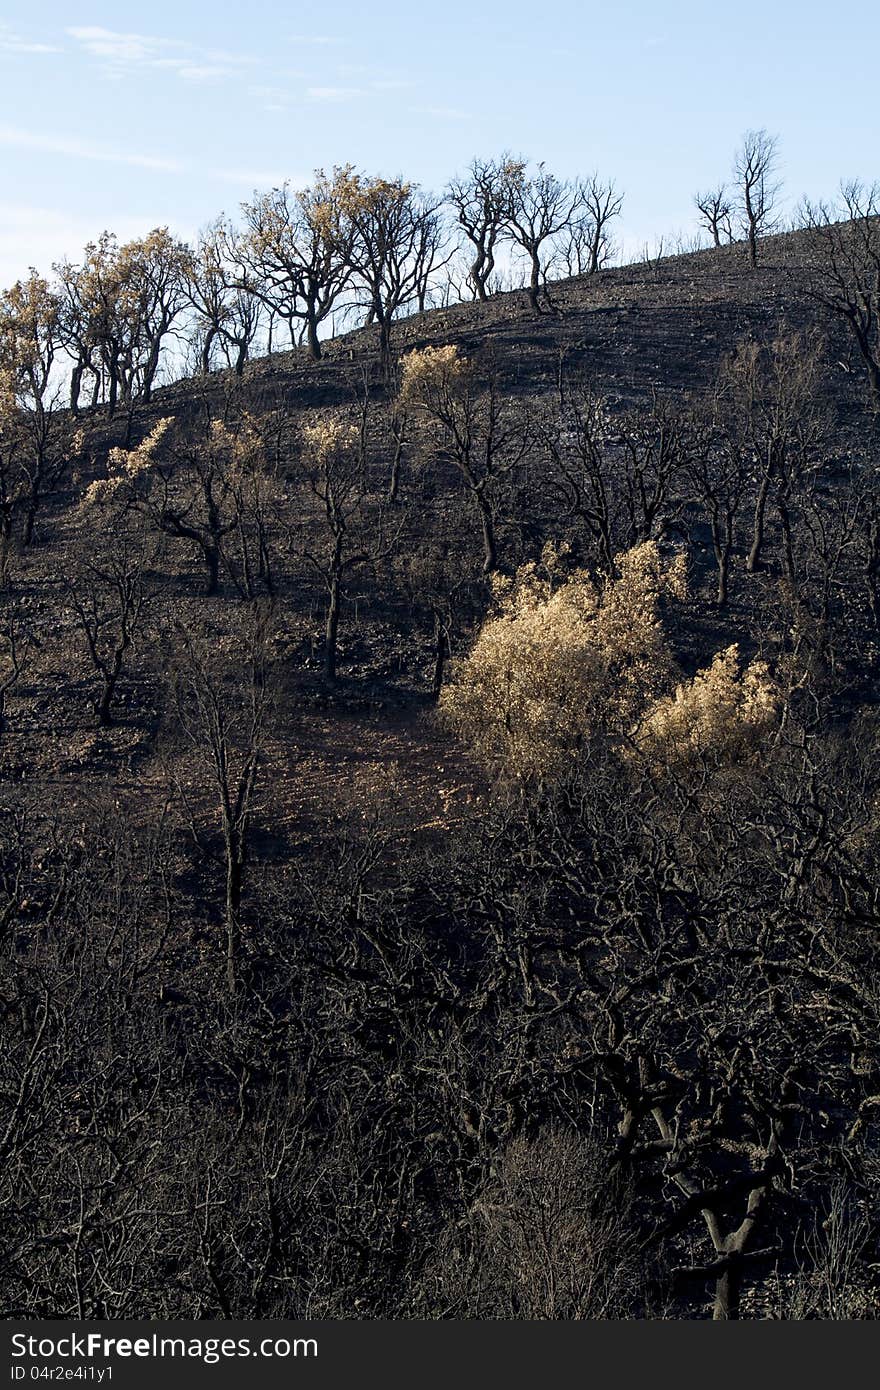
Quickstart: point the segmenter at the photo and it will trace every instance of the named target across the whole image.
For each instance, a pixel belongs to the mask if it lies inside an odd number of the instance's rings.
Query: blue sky
[[[621,231],[629,248],[693,226],[691,193],[726,174],[738,137],[751,126],[778,134],[787,194],[832,195],[841,177],[880,178],[880,113],[876,85],[880,47],[880,6],[861,0],[831,6],[811,0],[742,0],[724,7],[679,0],[525,4],[449,0],[426,9],[394,0],[282,5],[256,0],[236,6],[201,0],[145,5],[5,1],[0,34],[0,284],[66,254],[75,259],[83,244],[106,226],[127,237],[164,223],[187,237],[221,210],[233,214],[254,188],[307,180],[313,168],[349,161],[371,172],[400,173],[436,189],[475,154],[491,155],[507,149],[543,160],[561,175],[598,171],[614,177],[627,194]]]

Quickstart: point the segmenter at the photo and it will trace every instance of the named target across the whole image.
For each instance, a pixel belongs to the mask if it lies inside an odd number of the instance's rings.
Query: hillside
[[[880,501],[874,473],[879,426],[848,330],[814,299],[815,243],[794,232],[763,240],[756,271],[739,244],[551,283],[537,316],[520,290],[399,320],[387,371],[369,326],[328,341],[317,363],[298,350],[170,384],[110,419],[103,405],[52,421],[45,488],[29,544],[14,508],[4,577],[1,736],[4,1094],[28,1093],[33,1110],[5,1166],[13,1232],[1,1254],[8,1310],[94,1317],[655,1317],[822,1316],[828,1220],[849,1252],[847,1316],[868,1316],[876,1290],[879,1103],[877,674],[880,669]]]
[[[855,428],[857,449],[865,446],[865,396],[850,342],[838,324],[820,317],[809,294],[810,246],[804,234],[767,238],[758,272],[750,271],[741,246],[666,258],[658,263],[623,267],[552,284],[547,311],[535,317],[521,291],[498,294],[486,304],[462,304],[403,319],[394,333],[397,353],[450,343],[493,364],[503,396],[528,403],[556,392],[560,369],[598,391],[613,412],[646,405],[654,391],[671,401],[698,397],[711,384],[722,360],[744,342],[763,342],[805,328],[830,334],[821,391],[839,432]],[[78,507],[88,479],[105,474],[108,449],[146,435],[157,420],[170,414],[185,420],[196,410],[222,411],[228,392],[249,411],[284,413],[293,424],[319,411],[352,409],[366,382],[378,414],[389,394],[377,361],[375,329],[360,329],[328,342],[318,364],[298,350],[250,362],[241,380],[229,371],[183,380],[156,391],[152,406],[138,406],[132,421],[105,422],[103,409],[84,416],[89,448],[77,471],[78,485],[51,498],[43,545],[22,557],[27,575],[17,600],[33,618],[36,632],[57,627],[57,580],[65,573],[64,555],[87,543],[92,516]],[[337,780],[336,758],[351,777],[348,735],[327,737],[323,710],[328,704],[337,710],[342,730],[353,716],[352,739],[369,768],[394,759],[441,757],[443,742],[417,714],[431,660],[404,607],[358,578],[356,634],[343,634],[342,682],[333,693],[308,678],[321,640],[320,596],[306,573],[284,593],[296,618],[299,655],[310,649],[295,678],[292,663],[287,680],[306,685],[292,703],[316,704],[313,758],[303,779],[280,774],[285,797],[320,799]],[[96,782],[143,793],[142,757],[152,745],[147,714],[95,735],[90,728],[85,685],[74,670],[42,653],[30,679],[16,694],[26,705],[7,731],[4,754],[11,777],[59,778],[83,791]],[[455,474],[447,470],[432,507],[416,517],[405,507],[400,546],[417,547],[423,534],[447,535]],[[683,640],[698,643],[696,650],[682,653],[685,664],[732,635],[748,642],[751,617],[735,612],[720,624],[708,613],[690,615],[696,626]],[[210,615],[211,631],[223,631],[223,605],[199,603],[196,559],[182,547],[174,583],[200,623]],[[559,540],[565,533],[539,501],[534,515],[520,520],[508,566],[524,558],[523,520]],[[381,471],[388,442],[373,420],[375,468]],[[298,727],[292,740],[298,750],[312,745],[312,734]],[[282,472],[292,471],[292,455],[279,461]],[[46,684],[35,682],[37,666],[45,668]],[[291,633],[277,639],[289,649]],[[284,820],[297,820],[289,805]]]
[[[551,284],[548,311],[537,317],[530,312],[525,291],[495,293],[487,303],[463,303],[404,318],[395,329],[394,344],[398,353],[428,344],[455,342],[465,350],[491,348],[499,357],[507,389],[525,392],[546,390],[556,381],[561,354],[584,369],[612,398],[626,403],[644,397],[653,386],[676,391],[699,391],[715,373],[719,359],[745,337],[767,338],[785,327],[816,326],[817,312],[808,290],[817,255],[806,232],[792,232],[764,239],[759,269],[752,271],[740,244],[605,270]],[[350,389],[351,368],[374,363],[377,339],[375,330],[362,328],[329,341],[322,363],[312,363],[303,352],[278,353],[247,368],[251,389],[283,392],[291,407],[308,409],[343,401]],[[847,337],[825,322],[841,355],[835,382],[853,370],[853,353]],[[186,399],[191,387],[181,381],[156,399]]]

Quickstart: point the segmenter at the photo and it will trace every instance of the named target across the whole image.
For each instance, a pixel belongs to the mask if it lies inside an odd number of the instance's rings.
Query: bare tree
[[[548,456],[545,485],[561,524],[575,525],[596,555],[597,566],[607,573],[611,573],[617,541],[616,506],[613,486],[614,468],[609,457],[608,441],[609,425],[605,401],[584,381],[572,383],[560,374],[558,401],[548,415],[541,431],[541,439]]]
[[[62,288],[63,310],[59,318],[64,342],[75,359],[71,384],[71,406],[76,412],[84,373],[89,372],[94,380],[92,403],[96,405],[103,389],[111,416],[120,403],[130,411],[136,400],[149,401],[157,378],[164,347],[187,300],[186,279],[190,263],[190,250],[164,228],[156,228],[143,238],[119,245],[114,235],[107,232],[86,247],[81,265],[75,266],[65,262],[56,267]]]
[[[187,269],[186,292],[194,314],[199,369],[204,375],[210,371],[214,360],[214,347],[219,344],[223,349],[227,364],[233,367],[237,375],[241,375],[260,326],[262,301],[239,283],[230,251],[235,242],[232,230],[223,219],[218,219],[201,234]]]
[[[364,176],[348,167],[335,170],[333,184],[349,236],[346,253],[354,283],[365,295],[368,322],[378,324],[380,359],[387,368],[390,363],[390,346],[393,321],[412,302],[424,304],[433,271],[438,267],[443,247],[441,201],[424,194],[414,185],[403,180]]]
[[[520,1136],[511,1142],[493,1166],[493,1176],[481,1190],[466,1219],[445,1234],[436,1260],[427,1267],[425,1293],[432,1305],[451,1308],[451,1317],[572,1320],[625,1318],[638,1301],[644,1270],[626,1182],[611,1170],[600,1145],[576,1131],[553,1126],[531,1139]]]
[[[843,185],[841,206],[837,208],[806,203],[802,210],[801,223],[812,232],[819,255],[819,263],[813,279],[813,293],[818,300],[849,327],[864,365],[875,406],[880,410],[880,185],[865,186],[855,181]]]
[[[197,639],[180,624],[177,628],[178,651],[172,671],[175,710],[179,729],[191,750],[206,763],[211,775],[222,840],[220,859],[224,872],[223,912],[227,986],[231,995],[237,988],[239,968],[239,930],[243,883],[249,855],[254,792],[263,759],[273,701],[269,664],[271,605],[267,603],[249,607],[240,648],[244,679],[235,680],[235,672],[223,674],[216,669],[210,645]],[[175,775],[176,788],[188,809],[191,827],[197,845],[210,858],[219,858],[203,827],[182,779]]]
[[[730,573],[736,540],[738,520],[747,491],[750,471],[749,462],[736,431],[709,420],[698,422],[687,465],[689,479],[708,519],[714,556],[717,568],[716,604],[721,610],[728,604]]]
[[[530,305],[535,314],[540,311],[539,293],[545,273],[546,249],[551,240],[567,229],[585,205],[586,191],[583,185],[560,180],[541,163],[533,177],[527,177],[524,167],[518,167],[510,182],[509,207],[508,217],[513,240],[525,253],[529,266],[528,296]]]
[[[452,180],[447,189],[447,198],[453,209],[460,227],[473,250],[473,257],[468,272],[468,281],[474,295],[480,301],[487,300],[495,265],[495,252],[507,233],[511,179],[517,178],[525,167],[524,161],[503,153],[498,159],[472,161],[465,176]]]
[[[78,573],[64,581],[69,606],[83,635],[91,663],[100,679],[100,690],[95,706],[98,725],[103,728],[111,724],[114,697],[137,633],[149,593],[144,579],[148,555],[146,537],[142,526],[140,533],[116,534],[111,545],[104,545],[105,555],[85,560]]]
[[[33,633],[17,612],[11,612],[0,630],[0,736],[5,732],[7,721],[7,700],[10,693],[18,683],[35,648],[38,644]]]
[[[404,360],[400,401],[419,419],[427,437],[427,447],[439,457],[448,459],[457,469],[479,514],[483,551],[483,574],[491,574],[497,567],[497,510],[501,488],[526,451],[527,434],[522,420],[501,393],[491,361],[485,379],[481,379],[474,362],[458,354],[454,347],[411,351]]]
[[[721,184],[707,191],[695,195],[694,202],[699,213],[701,226],[709,233],[716,248],[733,240],[732,218],[733,206],[730,194],[726,186]]]
[[[613,253],[610,225],[621,213],[624,195],[618,191],[612,180],[602,181],[598,174],[594,174],[582,185],[583,215],[587,230],[587,241],[589,256],[587,272],[593,275],[608,262]]]
[[[356,569],[389,553],[397,534],[386,535],[381,507],[371,509],[367,479],[366,437],[368,397],[364,396],[357,424],[352,419],[322,418],[303,429],[302,450],[304,492],[317,507],[321,544],[308,540],[302,553],[325,587],[327,598],[323,660],[323,678],[329,683],[336,681],[339,627],[348,577]]]
[[[776,225],[775,210],[781,185],[776,179],[778,160],[778,141],[765,130],[747,132],[735,157],[733,171],[737,192],[734,207],[747,242],[750,263],[753,268],[757,265],[757,240],[772,231]]]
[[[318,170],[313,186],[294,192],[285,184],[242,205],[245,222],[244,235],[231,239],[232,253],[240,268],[240,287],[256,296],[288,323],[292,344],[297,342],[296,324],[302,325],[309,354],[315,361],[321,357],[320,330],[347,286],[351,271],[352,224],[340,196],[343,190],[336,175],[331,179]]]
[[[824,347],[821,338],[790,333],[767,345],[745,342],[723,366],[720,379],[720,390],[726,403],[726,425],[733,447],[744,451],[755,489],[752,537],[747,563],[749,573],[762,569],[768,508],[774,509],[780,526],[785,573],[791,581],[794,577],[791,506],[805,472],[817,462],[828,424],[818,395],[819,366]]]

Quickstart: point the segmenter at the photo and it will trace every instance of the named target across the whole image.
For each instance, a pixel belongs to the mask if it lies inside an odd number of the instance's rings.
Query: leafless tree
[[[302,324],[309,355],[314,359],[321,358],[320,330],[349,283],[352,225],[341,203],[339,181],[318,171],[312,186],[294,193],[287,184],[242,205],[245,222],[244,233],[231,239],[231,256],[239,270],[239,287],[260,299],[287,323],[292,343],[297,343],[297,324]]]
[[[489,575],[498,567],[497,521],[498,504],[510,476],[524,456],[528,439],[528,429],[523,415],[502,394],[493,362],[488,360],[482,370],[476,361],[460,358],[457,352],[433,355],[430,349],[424,354],[411,354],[408,372],[405,367],[401,400],[421,426],[423,447],[428,455],[451,462],[461,477],[479,517],[483,551],[483,575]]]
[[[7,698],[18,684],[37,645],[34,634],[17,611],[11,611],[0,629],[0,736],[5,732],[7,721]]]
[[[70,608],[84,639],[91,663],[101,682],[100,692],[95,704],[98,726],[104,728],[111,724],[114,697],[137,633],[149,595],[145,573],[148,560],[147,539],[142,525],[141,530],[115,536],[112,545],[103,545],[104,554],[85,559],[78,572],[66,579],[64,586]]]
[[[376,562],[390,551],[403,520],[389,531],[382,505],[374,500],[369,491],[366,430],[370,400],[364,396],[357,419],[322,418],[303,430],[301,448],[302,468],[300,494],[316,504],[318,543],[307,533],[302,543],[304,558],[321,580],[327,595],[322,675],[329,684],[335,681],[337,673],[339,628],[347,581],[351,573],[370,562]]]
[[[539,293],[545,274],[545,259],[551,240],[565,231],[585,206],[586,190],[582,184],[560,180],[540,163],[534,176],[528,176],[524,167],[519,167],[510,182],[508,217],[512,238],[525,254],[529,267],[528,297],[531,308],[536,314],[540,309]]]
[[[776,206],[781,185],[776,178],[778,163],[778,140],[763,130],[746,132],[734,160],[733,174],[736,185],[736,199],[734,207],[748,245],[749,262],[753,268],[757,266],[757,245],[759,238],[771,232],[776,224]]]
[[[687,471],[694,491],[708,519],[717,573],[716,604],[723,609],[728,603],[731,567],[737,536],[738,521],[747,492],[750,474],[749,462],[736,431],[726,430],[723,423],[711,420],[698,421],[687,464]]]
[[[243,533],[244,510],[252,494],[246,483],[260,471],[247,435],[218,419],[207,401],[196,415],[194,427],[178,436],[172,447],[167,445],[135,483],[136,503],[146,511],[158,531],[194,544],[205,568],[205,593],[212,596],[220,591],[223,563],[236,581],[226,539]],[[247,566],[247,552],[242,556]]]
[[[700,215],[700,223],[710,235],[714,246],[718,247],[733,240],[732,218],[733,208],[731,196],[726,186],[722,184],[702,193],[695,194],[694,203]]]
[[[812,234],[819,256],[812,291],[818,300],[849,327],[864,365],[875,406],[880,409],[880,184],[866,187],[856,181],[843,186],[841,207],[804,204],[800,221]]]
[[[616,553],[668,533],[681,510],[686,465],[692,446],[690,421],[655,391],[648,405],[612,415],[604,398],[585,380],[562,372],[556,399],[545,414],[540,438],[552,465],[544,473],[547,492],[561,504],[558,519],[574,526],[576,535],[601,573],[612,574]]]
[[[0,297],[0,447],[3,451],[4,478],[4,525],[11,528],[16,501],[20,501],[23,514],[21,536],[24,546],[32,543],[37,515],[46,495],[57,485],[68,464],[70,449],[65,446],[60,419],[60,387],[57,378],[57,364],[62,344],[59,300],[46,281],[33,272],[26,281],[19,281]],[[18,487],[14,486],[7,470],[18,473]],[[7,532],[6,552],[12,529]]]
[[[346,256],[354,285],[363,296],[368,321],[379,326],[379,357],[386,370],[390,365],[391,334],[394,321],[409,304],[425,302],[432,275],[441,263],[443,254],[442,201],[431,197],[404,180],[364,176],[349,167],[335,171],[334,184],[348,233]]]
[[[495,251],[505,238],[510,199],[510,183],[524,167],[524,162],[505,153],[496,159],[474,159],[463,177],[452,180],[447,190],[447,197],[465,237],[473,249],[473,257],[468,273],[468,280],[475,298],[484,302],[488,297],[495,265]]]
[[[744,343],[722,369],[722,390],[726,396],[728,428],[737,433],[738,448],[746,450],[755,491],[752,538],[746,567],[750,573],[762,567],[768,506],[774,506],[782,535],[784,567],[789,580],[794,578],[791,506],[802,476],[819,460],[828,424],[817,390],[820,363],[824,347],[821,337],[787,334],[768,345]]]
[[[76,412],[85,373],[91,374],[94,382],[92,405],[97,404],[103,389],[110,415],[121,403],[130,413],[136,401],[148,402],[157,380],[164,348],[186,303],[186,279],[190,262],[190,249],[163,228],[156,228],[146,236],[121,245],[108,231],[86,247],[80,265],[64,262],[55,267],[61,287],[63,307],[59,320],[64,344],[75,358],[71,383],[71,407]]]
[[[558,500],[559,523],[577,526],[585,537],[599,569],[611,574],[617,541],[616,506],[612,483],[613,467],[608,456],[609,424],[605,400],[586,382],[568,380],[560,374],[558,400],[544,422],[540,437],[551,467],[547,468],[546,485],[550,496]]]
[[[210,371],[214,360],[214,348],[219,345],[223,349],[226,361],[240,376],[259,331],[262,301],[242,286],[230,254],[235,242],[233,230],[223,219],[218,219],[201,234],[187,269],[186,283],[187,295],[193,312],[199,370],[204,374]]]
[[[610,224],[620,215],[623,203],[623,194],[618,191],[612,180],[604,181],[594,173],[583,185],[583,216],[586,226],[589,257],[586,269],[588,273],[594,274],[608,262],[614,252]]]
[[[240,652],[243,674],[218,672],[212,662],[210,645],[180,626],[176,629],[177,649],[172,657],[171,674],[177,726],[192,754],[205,761],[211,776],[222,844],[219,858],[224,870],[223,912],[227,985],[230,995],[238,988],[240,917],[243,884],[250,848],[254,791],[263,759],[274,697],[269,658],[272,607],[267,602],[248,607]],[[174,773],[175,785],[186,808],[197,845],[210,859],[218,857],[183,779]]]
[[[534,1138],[514,1138],[495,1166],[494,1173],[473,1203],[466,1219],[444,1235],[437,1259],[428,1266],[423,1294],[431,1309],[443,1308],[450,1317],[572,1320],[626,1317],[639,1302],[639,1288],[645,1274],[626,1186],[612,1172],[600,1146],[582,1133],[551,1125]]]

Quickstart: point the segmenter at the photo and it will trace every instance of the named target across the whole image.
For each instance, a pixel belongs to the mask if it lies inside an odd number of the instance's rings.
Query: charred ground
[[[32,544],[15,546],[2,598],[8,650],[2,731],[5,1102],[8,1107],[4,1273],[6,1315],[432,1317],[705,1316],[710,1284],[716,1316],[864,1316],[876,1291],[878,1034],[876,869],[877,419],[847,327],[816,301],[816,246],[805,233],[764,239],[757,270],[738,244],[549,284],[538,315],[517,291],[400,320],[385,364],[370,327],[328,342],[318,363],[295,351],[171,385],[111,420],[99,409],[59,425],[69,460],[40,511]],[[734,642],[790,681],[786,732],[754,769],[708,767],[663,784],[622,771],[607,748],[592,747],[564,787],[513,785],[437,720],[434,700],[451,658],[465,655],[493,601],[473,496],[442,431],[396,417],[403,354],[453,345],[510,425],[512,460],[488,479],[498,571],[509,576],[565,542],[573,565],[602,566],[592,513],[555,471],[547,440],[569,399],[599,399],[617,441],[689,440],[731,360],[788,341],[815,355],[810,465],[785,495],[794,559],[786,560],[785,510],[770,503],[760,563],[746,570],[761,463],[756,454],[731,523],[729,596],[719,605],[710,519],[681,454],[659,482],[652,462],[635,479],[639,516],[620,494],[608,527],[615,554],[646,540],[688,554],[689,599],[664,616],[682,679]],[[335,671],[327,672],[328,561],[334,538],[325,473],[311,469],[302,431],[331,418],[358,436],[335,487],[346,492]],[[162,419],[172,421],[153,458],[162,480],[95,502],[95,488],[121,477],[116,450],[134,451]],[[117,645],[119,581],[138,590],[106,721],[95,717],[106,676],[88,643]],[[260,478],[226,455],[257,421]],[[202,471],[213,446],[219,521],[206,519]],[[214,527],[216,585],[203,540]],[[646,479],[663,493],[647,514]]]

